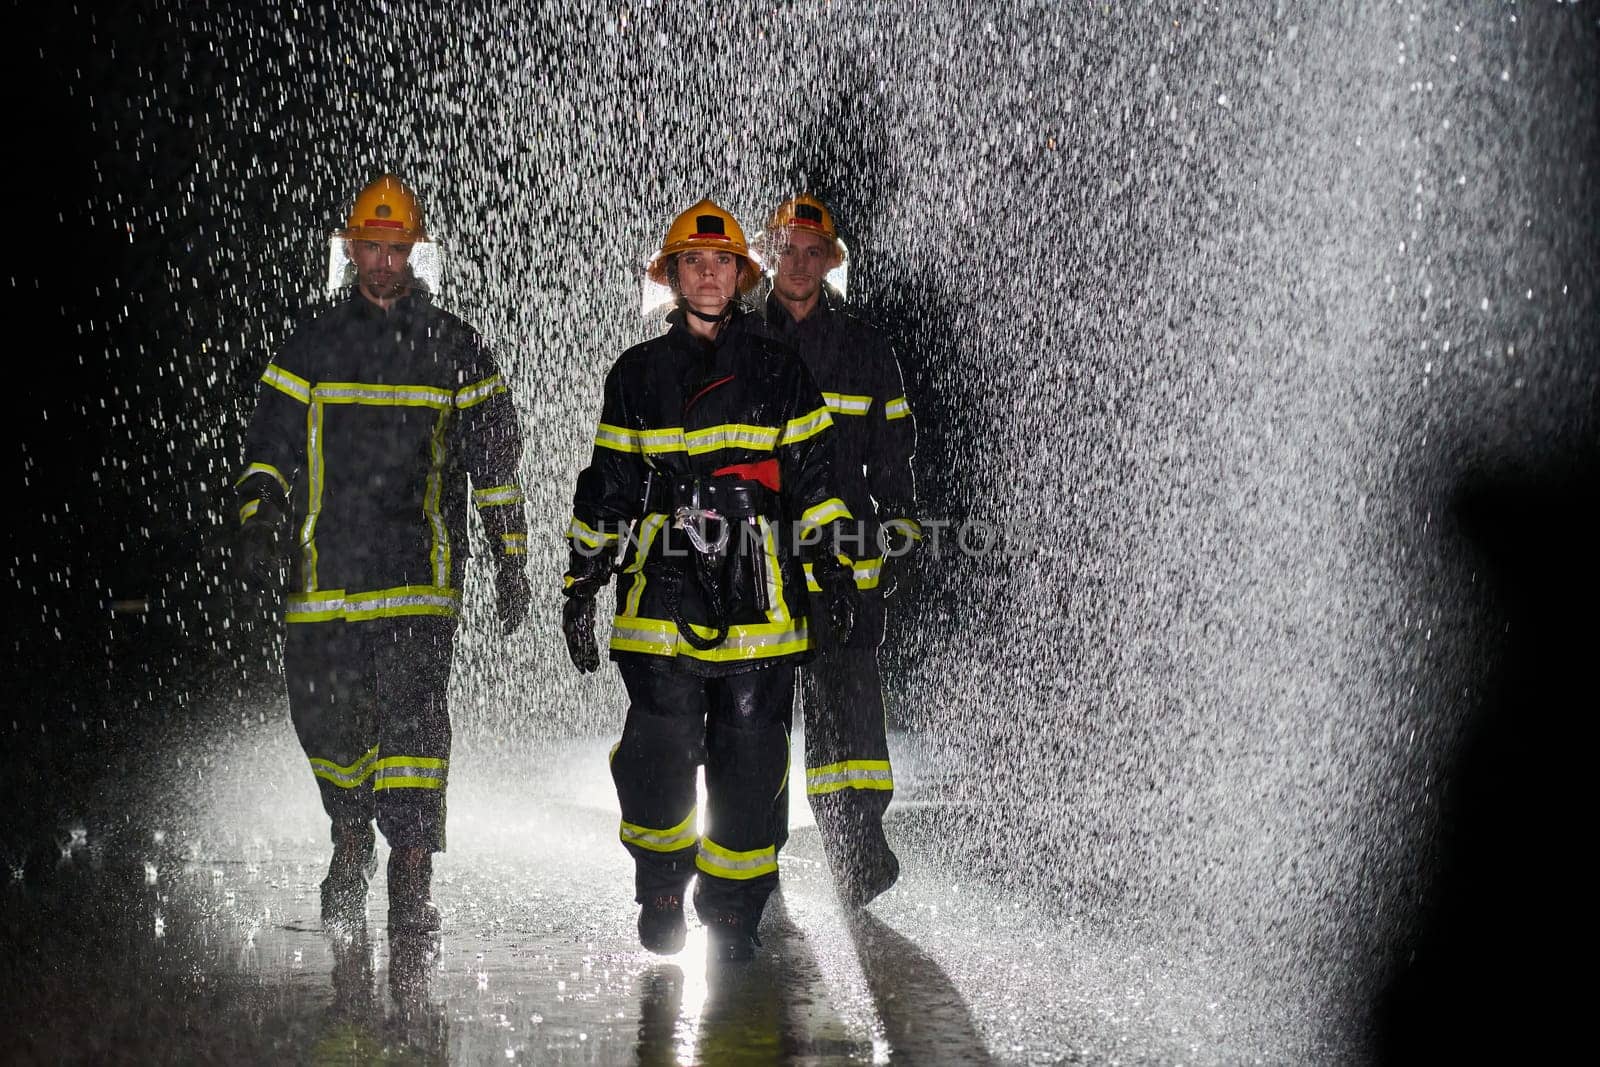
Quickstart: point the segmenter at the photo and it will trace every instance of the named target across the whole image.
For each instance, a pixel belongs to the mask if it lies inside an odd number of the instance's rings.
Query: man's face
[[[774,287],[783,299],[803,304],[816,296],[828,271],[836,265],[834,244],[822,234],[790,226],[784,231],[783,242],[778,249]]]
[[[347,244],[347,252],[356,269],[358,286],[372,299],[385,300],[397,298],[406,291],[410,283],[410,273],[406,266],[414,245],[408,242],[384,242],[369,240],[349,240]]]
[[[681,294],[695,310],[708,314],[717,314],[735,297],[740,268],[740,259],[732,253],[714,250],[691,249],[679,255],[677,266],[678,282]]]

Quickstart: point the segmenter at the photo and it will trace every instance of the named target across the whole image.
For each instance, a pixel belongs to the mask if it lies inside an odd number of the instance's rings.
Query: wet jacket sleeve
[[[887,528],[897,529],[914,541],[921,539],[912,466],[916,440],[915,422],[906,396],[900,367],[892,349],[884,342],[877,356],[880,380],[876,393],[882,400],[874,414],[869,415],[871,438],[867,470],[869,491],[876,502],[881,522]]]
[[[791,521],[797,524],[801,558],[813,559],[826,552],[841,552],[850,534],[851,513],[835,489],[833,474],[833,424],[828,407],[810,372],[799,358],[794,358],[785,372],[782,393],[786,403],[781,415],[782,428],[777,448],[784,507]]]
[[[622,388],[622,371],[615,365],[606,378],[603,403],[589,464],[578,476],[572,515],[567,532],[569,564],[563,583],[569,595],[590,595],[609,581],[617,549],[642,509],[646,472],[642,440],[632,429]]]
[[[525,497],[517,481],[522,449],[521,425],[517,410],[495,362],[475,333],[466,341],[460,376],[462,383],[454,398],[458,414],[457,444],[460,464],[470,478],[472,503],[481,518],[497,566],[519,568],[525,563],[527,548]]]
[[[247,433],[243,471],[235,482],[236,498],[241,529],[262,523],[281,534],[290,514],[290,495],[300,479],[305,457],[307,416],[312,386],[304,333],[296,333],[266,367],[259,381],[256,404]]]

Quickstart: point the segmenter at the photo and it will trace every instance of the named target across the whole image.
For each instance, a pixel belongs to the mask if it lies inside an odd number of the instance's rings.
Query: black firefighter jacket
[[[692,336],[675,311],[668,332],[625,351],[608,373],[590,465],[579,475],[568,537],[571,553],[566,585],[598,586],[607,580],[621,555],[610,658],[639,657],[703,676],[723,676],[763,666],[797,663],[809,657],[812,646],[801,557],[827,551],[850,514],[831,479],[832,417],[810,374],[793,350],[767,335],[758,314],[741,307],[711,345]],[[686,503],[680,487],[741,478],[718,471],[762,465],[777,467],[778,490],[762,513],[735,519],[727,549],[726,585],[711,604],[697,575],[696,547],[675,520],[675,508]],[[681,622],[704,640],[727,632],[715,647],[701,648],[682,636]]]
[[[285,614],[289,623],[316,623],[418,615],[456,617],[468,541],[468,488],[500,566],[522,566],[526,558],[525,498],[515,482],[522,442],[515,408],[493,360],[475,329],[413,292],[387,312],[354,291],[350,297],[297,328],[262,375],[258,403],[247,435],[246,467],[237,484],[241,523],[283,522],[291,536],[291,579]]]
[[[879,533],[882,527],[898,528],[911,542],[920,541],[912,463],[915,446],[915,425],[905,393],[900,367],[888,342],[878,330],[852,314],[836,291],[824,284],[817,308],[797,323],[775,295],[768,294],[764,308],[770,332],[795,347],[821,389],[836,426],[834,467],[838,492],[855,519],[840,550],[853,558],[856,584],[863,591],[864,613],[849,641],[852,646],[874,647],[882,640],[883,614],[879,583],[885,560]]]

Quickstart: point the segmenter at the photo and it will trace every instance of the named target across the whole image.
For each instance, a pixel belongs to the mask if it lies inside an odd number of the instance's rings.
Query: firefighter
[[[800,690],[805,736],[806,789],[838,890],[845,903],[862,907],[895,883],[900,868],[881,825],[894,790],[877,656],[885,626],[885,599],[892,591],[894,561],[908,553],[920,539],[911,462],[915,440],[914,425],[894,353],[882,334],[853,314],[826,277],[846,256],[829,209],[813,195],[798,195],[779,205],[765,231],[774,270],[763,309],[770,331],[795,347],[819,384],[835,424],[836,485],[854,520],[845,552],[852,557],[855,582],[862,594],[861,613],[848,640],[824,647],[800,672]]]
[[[524,498],[515,478],[522,444],[517,414],[494,360],[475,329],[433,304],[410,263],[414,248],[428,239],[418,199],[398,178],[387,173],[360,190],[341,237],[356,278],[348,298],[299,325],[265,369],[247,439],[246,466],[237,482],[243,561],[258,581],[269,582],[287,556],[284,663],[291,717],[331,822],[333,856],[321,890],[322,919],[329,926],[360,922],[376,860],[373,819],[387,842],[390,936],[436,930],[440,919],[429,898],[433,854],[445,846],[444,814],[451,736],[446,697],[468,545],[468,506],[475,508],[491,544],[499,621],[507,636],[523,621],[528,603]]]
[[[600,666],[594,631],[595,599],[615,571],[619,577],[610,647],[631,701],[610,763],[621,807],[620,839],[634,859],[640,944],[660,954],[676,952],[685,938],[684,896],[697,874],[694,902],[713,956],[736,961],[753,957],[763,906],[778,880],[777,852],[788,767],[788,720],[794,692],[794,667],[812,648],[801,556],[813,559],[828,626],[847,634],[858,596],[850,574],[828,545],[850,515],[833,487],[829,458],[832,418],[807,369],[790,349],[768,337],[737,295],[760,277],[737,220],[717,204],[704,199],[676,217],[646,273],[676,295],[667,333],[626,350],[608,372],[591,461],[577,479],[562,624],[574,664],[585,674]],[[704,762],[707,800],[703,832],[697,827],[696,766]]]

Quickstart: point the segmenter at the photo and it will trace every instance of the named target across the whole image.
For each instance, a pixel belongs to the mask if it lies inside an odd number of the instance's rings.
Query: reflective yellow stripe
[[[269,464],[256,462],[250,464],[235,483],[235,487],[242,486],[247,479],[258,473],[264,473],[274,478],[286,494],[292,490],[288,481],[278,468]]]
[[[757,521],[762,534],[762,550],[765,560],[765,573],[767,598],[769,606],[766,613],[770,622],[785,622],[790,618],[784,598],[783,578],[771,524],[765,517],[758,517]]]
[[[627,428],[600,423],[596,429],[595,446],[630,453],[639,453],[641,450],[638,436]]]
[[[570,521],[567,533],[568,538],[590,548],[600,548],[619,539],[620,534],[615,532],[603,533],[591,527],[575,516]]]
[[[454,617],[459,610],[459,590],[423,586],[408,586],[356,594],[347,594],[341,589],[289,595],[285,613],[286,621],[292,623],[317,622],[340,620],[357,621],[376,618],[418,615]]]
[[[641,523],[637,550],[633,562],[629,564],[623,573],[634,573],[635,577],[625,602],[623,614],[627,616],[636,616],[646,583],[643,567],[655,538],[664,526],[668,516],[663,513],[650,513]]]
[[[778,872],[775,847],[770,846],[764,848],[741,852],[725,848],[702,836],[695,864],[699,870],[714,877],[736,880],[747,880]]]
[[[259,498],[246,502],[239,510],[239,516],[241,525],[245,523],[258,512],[261,502]]]
[[[340,766],[329,760],[315,757],[309,758],[309,762],[315,776],[323,779],[341,788],[353,788],[361,784],[373,773],[379,750],[378,746],[374,746],[350,766]]]
[[[466,409],[484,401],[497,394],[507,392],[500,375],[494,374],[480,382],[460,389],[455,393],[455,403],[457,408]]]
[[[822,395],[831,413],[861,416],[868,414],[873,398],[868,395],[852,395],[829,392],[824,391]]]
[[[825,404],[806,416],[789,420],[779,442],[781,446],[796,444],[813,436],[832,425],[832,421],[829,413],[828,406]]]
[[[352,382],[317,383],[311,392],[312,398],[319,402],[333,404],[359,404],[381,406],[418,406],[447,409],[453,407],[454,395],[450,391],[430,386],[377,384]]]
[[[890,762],[886,760],[847,760],[823,766],[807,769],[807,794],[812,795],[826,794],[845,789],[880,790],[893,790],[893,782]]]
[[[308,507],[300,538],[302,544],[304,591],[310,593],[317,589],[318,576],[317,571],[318,555],[315,542],[315,529],[321,509],[325,475],[322,451],[322,429],[324,406],[319,403],[309,405],[307,433]]]
[[[514,484],[510,484],[473,490],[473,502],[479,509],[495,506],[517,505],[525,503],[526,498],[518,486]]]
[[[923,537],[921,525],[910,518],[895,518],[884,521],[883,525],[886,530],[901,532],[914,541],[920,541]]]
[[[609,646],[614,651],[636,652],[670,657],[680,655],[708,662],[725,662],[774,658],[805,651],[812,647],[805,619],[730,626],[725,642],[712,649],[699,649],[682,640],[674,621],[618,614],[613,618],[613,631]],[[706,638],[714,636],[715,630],[691,623],[694,633]]]
[[[445,436],[449,423],[450,411],[446,408],[440,408],[430,440],[430,465],[423,501],[423,511],[432,533],[429,556],[433,569],[433,582],[436,587],[448,587],[451,583],[452,556],[449,530],[441,509],[441,501],[443,494],[443,474],[447,459]]]
[[[725,448],[739,448],[768,451],[774,448],[779,438],[778,428],[740,424],[725,424],[692,431],[685,435],[686,450],[691,455],[699,455]]]
[[[656,852],[670,852],[682,850],[694,845],[697,837],[696,823],[697,809],[691,808],[689,814],[675,826],[667,829],[656,829],[621,821],[619,835],[621,842]]]
[[[854,582],[859,589],[875,589],[880,583],[884,559],[871,559],[857,560],[846,565],[851,566]],[[822,592],[821,587],[814,577],[813,566],[810,562],[803,564],[807,587],[810,592]]]
[[[523,533],[503,533],[501,537],[503,552],[507,555],[527,555],[527,535]]]
[[[438,790],[445,788],[448,768],[448,760],[434,757],[404,756],[390,756],[378,760],[374,767],[374,790],[409,788]]]
[[[311,399],[311,386],[308,381],[274,364],[268,364],[261,378],[262,382],[275,388],[302,403],[309,404]]]
[[[840,498],[830,498],[805,510],[801,517],[801,532],[824,525],[837,519],[852,519],[851,513]]]
[[[680,452],[686,450],[682,427],[665,428],[639,431],[636,436],[641,450],[646,455]]]
[[[900,396],[886,403],[884,409],[885,420],[893,420],[906,417],[911,413],[906,396]]]

